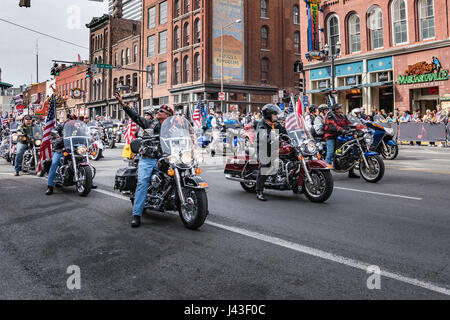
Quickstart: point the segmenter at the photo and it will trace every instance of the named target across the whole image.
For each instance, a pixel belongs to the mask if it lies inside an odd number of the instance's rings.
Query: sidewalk
[[[414,145],[415,146],[408,145],[404,145],[400,144],[399,147],[400,151],[403,150],[407,150],[426,151],[433,151],[442,153],[446,153],[450,154],[450,148],[448,147],[444,147],[436,146],[438,147],[424,146],[425,145],[420,146]]]

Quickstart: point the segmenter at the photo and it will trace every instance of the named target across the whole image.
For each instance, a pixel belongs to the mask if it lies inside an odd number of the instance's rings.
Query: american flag
[[[124,136],[125,141],[126,139],[126,144],[130,144],[132,140],[136,139],[136,138],[135,134],[137,130],[137,124],[130,119],[129,120]]]
[[[203,105],[201,101],[202,100],[199,100],[197,105],[193,114],[193,119],[194,127],[196,128],[200,128],[202,124],[202,120],[204,115],[203,109]]]
[[[301,124],[301,120],[298,113],[299,109],[295,110],[294,109],[294,105],[295,103],[293,95],[292,97],[291,95],[291,99],[288,110],[288,113],[286,117],[285,126],[287,131],[292,131],[297,130],[302,128]],[[300,107],[301,109],[301,104]]]
[[[4,116],[1,120],[1,125],[4,126],[7,124],[8,120],[8,114],[6,114],[5,117]]]
[[[38,173],[42,170],[42,166],[43,162],[52,158],[51,139],[51,131],[55,128],[56,124],[56,98],[53,98],[51,101],[47,116],[45,123],[44,133],[43,136],[40,148],[40,160],[36,172]]]

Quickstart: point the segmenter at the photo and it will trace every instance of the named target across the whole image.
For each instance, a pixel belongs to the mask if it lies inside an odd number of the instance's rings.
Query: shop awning
[[[377,82],[364,84],[361,86],[366,87],[378,87],[387,86],[391,86],[393,85],[393,81],[385,81],[381,82]]]
[[[323,93],[331,91],[331,88],[323,88],[325,89],[321,89],[307,90],[306,92],[307,94],[314,93]]]

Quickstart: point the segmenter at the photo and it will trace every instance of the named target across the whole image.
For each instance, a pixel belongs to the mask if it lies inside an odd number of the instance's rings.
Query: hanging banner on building
[[[449,70],[442,69],[441,63],[437,57],[432,57],[432,62],[430,63],[424,62],[426,61],[419,62],[413,65],[409,65],[408,68],[403,75],[398,75],[398,84],[400,85],[422,83],[448,80]]]
[[[225,80],[240,81],[244,81],[244,56],[243,15],[244,13],[243,0],[213,0],[213,60],[212,64],[213,70],[213,78],[220,79],[221,75],[222,61],[223,63],[223,76]],[[222,43],[222,26],[226,28],[223,29],[223,62],[221,57]],[[237,20],[241,20],[241,23],[236,23]]]
[[[319,6],[322,0],[305,0],[307,8],[308,20],[308,52],[320,51],[320,45],[319,41],[320,37],[319,32]]]

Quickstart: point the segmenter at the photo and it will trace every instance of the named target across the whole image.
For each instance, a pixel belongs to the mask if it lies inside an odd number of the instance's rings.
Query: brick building
[[[320,34],[321,46],[328,44],[333,52],[338,41],[341,45],[341,53],[336,61],[335,76],[335,84],[338,100],[349,111],[356,107],[384,109],[388,111],[398,110],[434,109],[440,98],[450,92],[450,83],[447,70],[450,66],[449,0],[369,0],[365,1],[349,0],[321,1],[322,11],[319,15],[319,27],[324,29]],[[315,104],[324,103],[331,86],[331,73],[330,62],[308,62],[303,55],[308,93]],[[309,21],[305,9],[306,3],[302,1],[300,13],[300,21]],[[308,52],[308,36],[301,39],[302,52]],[[308,31],[308,23],[301,23],[301,33],[306,35]]]
[[[89,112],[86,106],[86,102],[90,99],[87,90],[89,83],[88,79],[86,78],[87,66],[85,65],[78,65],[68,66],[62,65],[62,68],[58,76],[55,76],[55,87],[58,94],[65,100],[65,106],[60,105],[57,109],[57,119],[64,120],[68,111],[72,114],[79,116],[88,116]],[[73,96],[74,90],[77,91]]]
[[[90,23],[86,25],[90,30],[90,54],[89,59],[91,64],[111,64],[116,67],[113,57],[113,47],[118,49],[124,46],[124,39],[128,39],[130,52],[130,57],[134,49],[131,45],[135,43],[136,38],[139,34],[141,28],[140,21],[130,20],[107,15],[100,17],[93,18]],[[100,115],[105,116],[112,116],[114,112],[117,112],[117,102],[114,97],[113,86],[113,69],[99,69],[94,71],[89,80],[89,102],[86,104],[90,111],[90,116]],[[134,63],[137,66],[140,62]],[[138,103],[141,100],[137,99]]]
[[[293,63],[300,58],[299,6],[296,0],[247,1],[239,0],[143,0],[142,36],[143,48],[143,68],[154,71],[143,81],[142,99],[144,108],[169,103],[193,107],[199,99],[219,107],[218,94],[221,90],[222,61],[221,56],[221,27],[224,26],[223,39],[224,91],[226,95],[225,107],[236,106],[243,112],[251,109],[255,110],[265,104],[272,101],[282,88],[293,92],[294,82]]]

